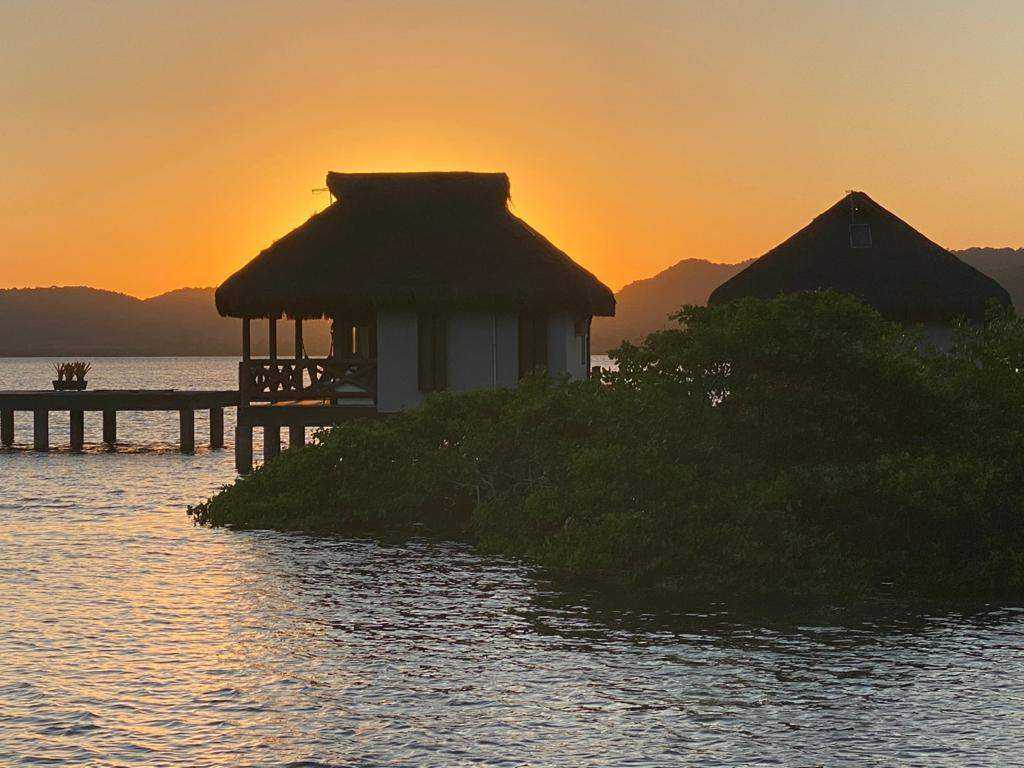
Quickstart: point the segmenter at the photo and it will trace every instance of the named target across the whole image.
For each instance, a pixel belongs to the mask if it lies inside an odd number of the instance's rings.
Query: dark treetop
[[[714,304],[745,297],[770,298],[780,294],[829,288],[857,296],[890,319],[915,322],[944,321],[963,315],[976,320],[984,316],[986,305],[993,299],[1006,306],[1011,303],[1009,294],[999,283],[954,256],[861,192],[853,191],[794,235],[713,291],[708,302]]]
[[[496,307],[575,310],[582,314],[614,315],[613,292],[508,209],[509,181],[505,173],[433,173],[328,174],[326,183],[337,200],[261,253],[217,288],[216,306],[222,315],[255,317],[281,313],[305,318],[366,312],[383,305],[482,308]]]

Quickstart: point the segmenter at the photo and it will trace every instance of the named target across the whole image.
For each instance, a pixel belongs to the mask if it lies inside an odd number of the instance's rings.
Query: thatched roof
[[[583,314],[614,315],[614,302],[611,290],[508,210],[509,180],[504,173],[421,173],[327,174],[327,184],[337,201],[270,246],[216,289],[216,306],[222,315],[255,317],[282,314],[294,317],[345,316],[389,305],[477,308],[495,307],[574,310]]]
[[[970,266],[908,225],[862,192],[851,192],[797,233],[721,285],[711,295],[708,303],[718,303],[744,297],[770,298],[779,294],[829,288],[856,295],[891,319],[915,322],[946,321],[961,315],[980,320],[990,299],[1008,306],[1011,302],[1008,292],[994,280]]]

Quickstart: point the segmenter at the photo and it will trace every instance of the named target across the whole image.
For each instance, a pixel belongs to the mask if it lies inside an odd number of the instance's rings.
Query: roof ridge
[[[417,200],[449,201],[456,200],[460,203],[475,203],[506,206],[510,196],[510,183],[507,174],[499,172],[441,171],[350,173],[330,171],[326,177],[326,185],[336,199],[348,202],[361,202],[372,199],[377,202]]]

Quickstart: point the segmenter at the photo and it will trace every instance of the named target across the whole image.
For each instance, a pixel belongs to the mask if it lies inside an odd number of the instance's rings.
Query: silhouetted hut
[[[377,412],[390,412],[418,404],[427,391],[513,386],[524,372],[541,367],[554,374],[584,379],[589,372],[589,329],[592,316],[615,314],[612,291],[508,209],[509,181],[504,173],[329,173],[326,183],[336,201],[266,249],[217,288],[216,305],[222,315],[243,318],[243,359],[239,374],[244,408],[264,402],[300,406],[323,400],[334,409],[355,405]],[[332,351],[326,359],[312,360],[302,352],[301,320],[324,317],[333,320]],[[284,315],[295,321],[297,359],[283,360],[276,355],[276,320]],[[270,320],[270,354],[266,360],[251,359],[248,326],[256,317]]]
[[[859,297],[887,318],[910,324],[923,324],[934,341],[942,346],[948,339],[950,322],[957,317],[981,320],[991,299],[1008,306],[1011,302],[1008,292],[993,279],[971,267],[862,193],[854,191],[814,219],[810,224],[717,288],[708,299],[713,304],[745,297],[769,298],[781,294],[829,288]]]

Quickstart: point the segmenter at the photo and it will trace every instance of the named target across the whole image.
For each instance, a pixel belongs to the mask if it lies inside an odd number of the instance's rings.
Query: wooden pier
[[[109,390],[75,391],[33,390],[0,391],[0,446],[9,447],[14,444],[14,412],[33,412],[33,447],[41,452],[49,450],[49,418],[52,411],[68,412],[70,423],[70,446],[72,450],[81,450],[84,445],[84,412],[97,411],[103,413],[103,443],[112,446],[117,443],[117,413],[121,411],[178,411],[180,448],[183,453],[193,453],[195,449],[195,410],[210,411],[210,448],[219,449],[224,447],[224,408],[239,406],[239,393],[235,390],[215,390],[197,391],[169,390]]]
[[[243,319],[243,358],[239,365],[239,406],[236,419],[235,450],[236,471],[243,475],[253,471],[253,428],[262,428],[264,464],[280,454],[282,427],[288,428],[289,447],[304,445],[306,427],[330,426],[355,418],[371,418],[379,415],[376,405],[377,362],[373,356],[359,354],[358,333],[352,325],[339,338],[348,340],[351,345],[345,354],[322,359],[308,358],[278,358],[276,348],[276,318],[269,318],[269,358],[253,359],[250,354],[250,319]],[[302,349],[302,323],[299,319],[295,324],[295,349]]]

